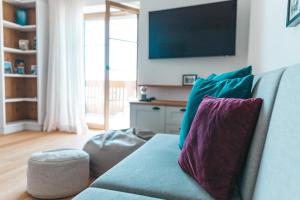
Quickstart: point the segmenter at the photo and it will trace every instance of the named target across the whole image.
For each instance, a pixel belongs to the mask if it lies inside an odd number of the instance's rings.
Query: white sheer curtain
[[[80,0],[49,0],[49,54],[49,64],[47,86],[47,94],[46,115],[44,125],[44,131],[52,131],[56,130],[70,132],[82,133],[86,132],[87,128],[85,120],[85,114],[84,105],[85,101],[84,92],[84,72],[83,57],[84,53],[83,46],[83,2]]]

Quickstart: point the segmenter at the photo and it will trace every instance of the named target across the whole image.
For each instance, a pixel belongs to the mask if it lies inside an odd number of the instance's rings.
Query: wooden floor
[[[27,161],[30,155],[35,152],[59,148],[81,148],[89,138],[93,135],[97,134],[97,132],[91,132],[85,135],[78,135],[66,133],[52,133],[30,132],[23,132],[19,133],[13,134],[6,136],[0,135],[0,200],[30,200],[35,199],[26,194],[26,175]]]

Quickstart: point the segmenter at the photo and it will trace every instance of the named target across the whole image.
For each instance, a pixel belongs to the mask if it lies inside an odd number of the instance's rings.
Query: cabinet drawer
[[[131,105],[130,113],[131,117],[130,118],[130,122],[131,128],[136,128],[147,131],[152,131],[156,133],[163,132],[164,132],[164,123],[165,111],[165,107],[161,106],[156,106],[136,105]]]
[[[166,124],[166,130],[165,128],[166,133],[177,134],[179,134],[180,130],[180,125],[174,125]]]
[[[166,107],[166,123],[169,124],[173,124],[180,125],[181,123],[182,118],[185,112],[185,108],[175,107]]]

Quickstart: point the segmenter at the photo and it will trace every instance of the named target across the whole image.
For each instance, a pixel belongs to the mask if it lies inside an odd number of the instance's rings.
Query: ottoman
[[[56,150],[36,153],[32,154],[28,162],[27,177],[27,192],[31,195],[36,198],[43,199],[55,199],[62,198],[74,195],[82,191],[88,186],[89,182],[89,155],[83,151],[75,149],[60,149]]]
[[[92,177],[98,177],[110,169],[126,157],[144,144],[146,141],[136,136],[133,129],[129,129],[127,130],[121,130],[109,131],[103,134],[97,135],[91,138],[84,147],[83,150],[87,152],[90,157],[90,171]]]

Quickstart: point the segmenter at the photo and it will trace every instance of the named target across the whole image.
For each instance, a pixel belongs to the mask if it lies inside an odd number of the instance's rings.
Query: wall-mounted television
[[[165,10],[149,12],[149,59],[172,58],[195,57],[221,56],[235,55],[236,41],[236,29],[237,7],[237,1],[234,0],[220,2],[187,7]]]

